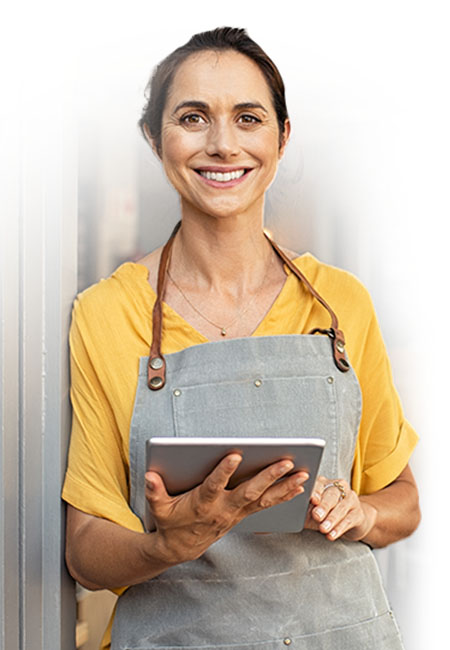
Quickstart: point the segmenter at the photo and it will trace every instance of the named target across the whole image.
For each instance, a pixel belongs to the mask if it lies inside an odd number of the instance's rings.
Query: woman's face
[[[162,117],[161,159],[168,178],[181,197],[183,216],[197,214],[223,218],[245,215],[261,217],[264,203],[264,194],[274,177],[289,134],[289,125],[287,121],[281,148],[278,124],[269,87],[261,71],[251,59],[234,51],[217,52],[205,51],[191,56],[179,66],[174,78]]]

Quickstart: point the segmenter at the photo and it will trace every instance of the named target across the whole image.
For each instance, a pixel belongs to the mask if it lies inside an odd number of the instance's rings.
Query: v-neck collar
[[[187,334],[193,343],[207,343],[212,341],[199,331],[172,307],[163,300],[164,320],[164,327],[181,327]],[[285,263],[283,267],[286,274],[286,278],[279,292],[266,313],[255,329],[249,336],[255,337],[260,335],[260,330],[264,329],[266,325],[274,316],[274,312],[278,310],[280,303],[282,303],[286,294],[290,292],[289,286],[296,278]],[[137,268],[140,274],[141,269],[146,273],[141,275],[145,280],[147,286],[153,303],[156,298],[156,292],[149,280],[149,270],[145,265],[131,261],[129,264]],[[296,263],[303,256],[299,256],[293,260]],[[237,337],[228,337],[228,340]]]

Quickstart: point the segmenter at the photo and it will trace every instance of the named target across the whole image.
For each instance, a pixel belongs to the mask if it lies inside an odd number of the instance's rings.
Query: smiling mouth
[[[200,170],[196,170],[199,175],[208,180],[224,183],[239,179],[250,170],[246,169],[241,169],[228,172],[208,171]]]

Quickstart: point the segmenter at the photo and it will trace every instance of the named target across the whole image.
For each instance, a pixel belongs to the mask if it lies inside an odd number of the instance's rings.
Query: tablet
[[[147,441],[147,469],[157,472],[162,476],[169,494],[176,495],[187,491],[199,485],[206,477],[227,454],[237,452],[244,458],[227,485],[231,489],[273,463],[285,459],[293,460],[294,468],[291,473],[301,470],[309,472],[309,478],[304,485],[304,492],[288,501],[250,515],[237,524],[232,530],[238,532],[298,532],[302,530],[307,512],[311,493],[314,485],[326,441],[319,438],[236,438],[154,437]],[[155,530],[148,505],[145,524],[148,531]]]

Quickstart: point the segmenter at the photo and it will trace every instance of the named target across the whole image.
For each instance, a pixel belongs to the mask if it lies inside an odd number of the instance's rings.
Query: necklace
[[[224,337],[227,335],[227,331],[239,320],[247,313],[262,289],[264,285],[270,269],[272,267],[274,255],[272,253],[270,264],[268,264],[262,282],[252,297],[243,311],[237,313],[236,317],[227,325],[222,326],[212,321],[199,310],[191,301],[175,280],[173,278],[168,269],[166,270],[168,276],[173,284],[185,300],[196,313],[204,320],[220,330],[220,334]]]

